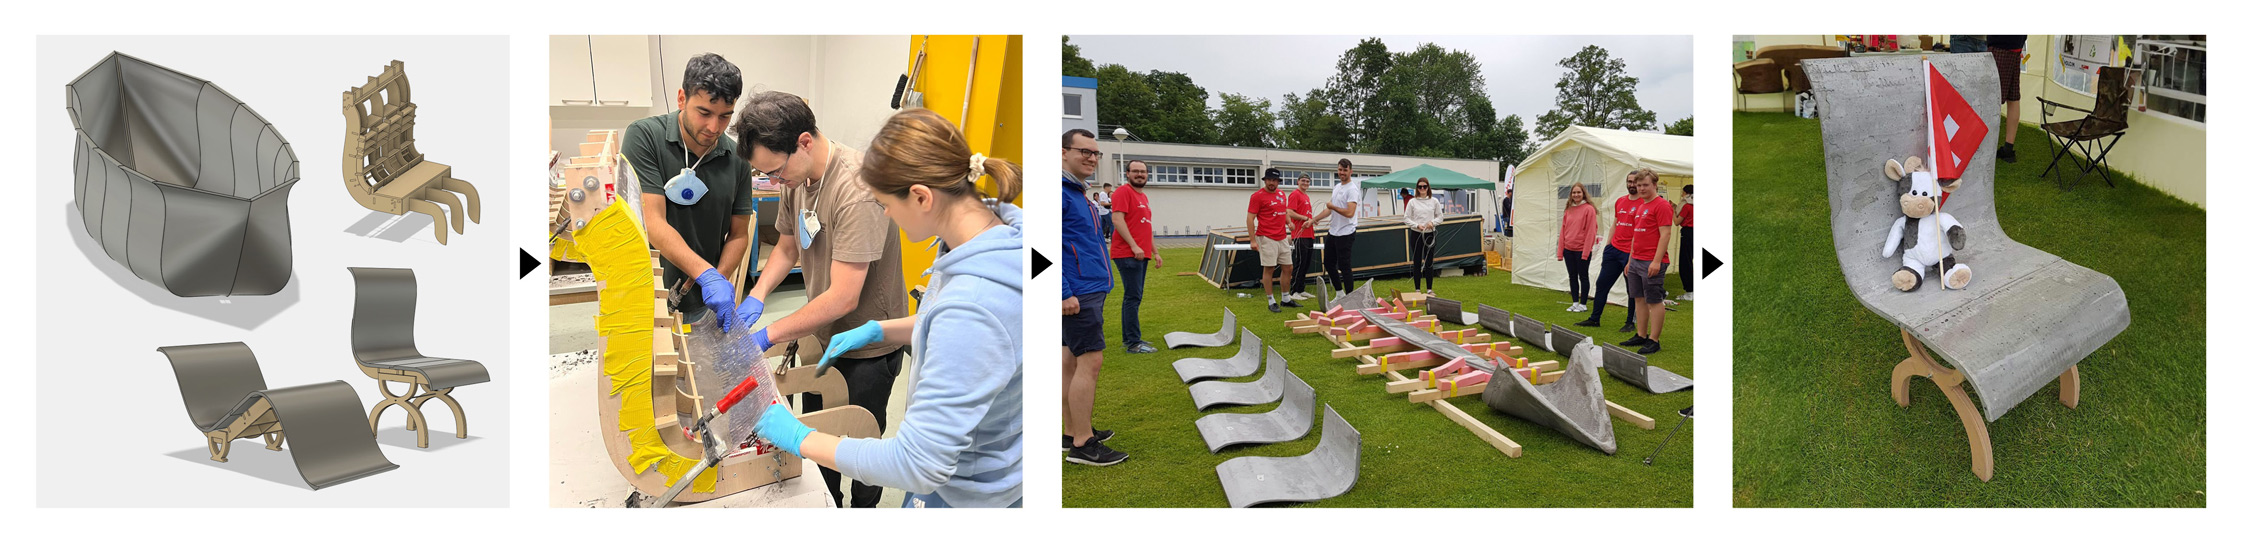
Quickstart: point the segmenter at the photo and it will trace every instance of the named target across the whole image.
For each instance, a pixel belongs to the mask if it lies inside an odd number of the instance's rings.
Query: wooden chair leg
[[[456,438],[467,438],[467,422],[462,409],[455,399],[450,396],[451,387],[443,390],[431,392],[416,398],[415,403],[416,407],[420,407],[430,400],[440,400],[450,408],[455,417]]]
[[[1893,371],[1892,390],[1895,400],[1903,407],[1908,405],[1908,380],[1918,376],[1931,378],[1955,409],[1968,439],[1972,461],[1972,471],[1983,481],[1989,481],[1993,473],[1994,463],[1988,428],[1983,418],[1962,385],[1967,377],[1957,370],[1938,364],[1917,339],[1903,329],[1903,341],[1911,356],[1900,362]]]
[[[274,451],[282,451],[281,447],[284,440],[282,432],[277,431],[265,434],[263,437],[266,444],[266,449]]]
[[[378,437],[378,424],[381,413],[391,405],[400,406],[407,414],[406,428],[417,432],[418,446],[422,448],[428,447],[428,438],[425,420],[417,405],[412,402],[415,395],[419,390],[421,384],[409,384],[407,393],[401,396],[390,392],[387,387],[390,382],[386,380],[377,380],[377,388],[385,398],[376,404],[369,416],[369,426]]]
[[[230,450],[230,440],[217,437],[206,437],[207,446],[211,453],[211,459],[218,462],[227,462],[227,456]]]
[[[2059,400],[2068,408],[2076,409],[2079,400],[2080,388],[2080,378],[2078,368],[2074,365],[2059,376]]]

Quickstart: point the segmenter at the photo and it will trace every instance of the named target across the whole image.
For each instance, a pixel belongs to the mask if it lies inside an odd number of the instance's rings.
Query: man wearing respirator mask
[[[664,271],[662,285],[690,293],[677,301],[687,323],[698,323],[713,310],[717,327],[726,331],[751,326],[763,309],[759,298],[735,302],[735,288],[722,271],[736,270],[748,248],[753,204],[747,161],[736,154],[735,142],[724,134],[742,90],[740,69],[717,54],[705,53],[689,59],[677,97],[678,111],[635,121],[626,129],[622,149],[640,184],[642,214],[651,246],[661,252]]]

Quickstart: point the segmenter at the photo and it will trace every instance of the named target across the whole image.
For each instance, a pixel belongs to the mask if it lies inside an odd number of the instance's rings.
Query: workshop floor
[[[621,507],[631,492],[607,456],[599,435],[591,429],[597,422],[594,397],[584,392],[594,389],[591,382],[596,376],[590,350],[597,344],[597,335],[591,325],[598,306],[595,302],[550,306],[550,348],[551,456],[550,506],[557,507]],[[821,479],[809,476],[694,505],[698,507],[761,507],[774,506],[815,507],[827,504]],[[791,314],[807,303],[806,293],[796,285],[787,285],[769,296],[761,323],[766,324]],[[908,384],[915,367],[907,359],[890,399],[889,422],[900,422],[905,408]],[[900,507],[904,492],[889,489],[882,494],[881,508]],[[894,436],[892,426],[886,435]]]

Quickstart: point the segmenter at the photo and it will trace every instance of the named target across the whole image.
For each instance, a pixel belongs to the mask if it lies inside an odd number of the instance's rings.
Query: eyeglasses
[[[791,164],[791,160],[797,153],[790,152],[787,157],[777,169],[766,171],[765,174],[774,179],[784,183],[790,183],[795,180],[788,179],[778,173],[787,168]]]
[[[1102,151],[1087,148],[1065,147],[1064,150],[1074,151],[1085,154],[1094,158],[1102,158],[1103,154]]]

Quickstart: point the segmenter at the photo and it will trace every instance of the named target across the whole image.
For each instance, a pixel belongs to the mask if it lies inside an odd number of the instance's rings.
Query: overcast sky
[[[1380,36],[1393,54],[1407,53],[1425,42],[1470,52],[1480,63],[1488,95],[1499,114],[1521,116],[1530,131],[1536,117],[1554,107],[1556,81],[1563,73],[1557,62],[1594,43],[1627,62],[1627,73],[1639,79],[1636,95],[1641,106],[1656,112],[1661,125],[1692,115],[1690,64],[1691,39],[1687,36]],[[1210,107],[1219,107],[1219,93],[1228,92],[1269,99],[1275,109],[1285,93],[1301,93],[1321,87],[1334,71],[1339,56],[1369,36],[1070,36],[1070,43],[1080,46],[1082,55],[1098,65],[1118,63],[1138,72],[1157,70],[1186,73],[1209,93]]]

